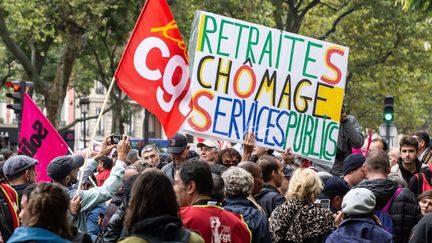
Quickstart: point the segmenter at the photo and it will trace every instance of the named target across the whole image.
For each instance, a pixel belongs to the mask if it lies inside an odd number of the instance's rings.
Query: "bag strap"
[[[423,191],[423,178],[425,177],[419,175],[424,173],[420,173],[420,172],[416,174],[415,175],[416,179],[417,178],[418,183],[417,188],[418,186],[417,191],[418,192],[416,193],[421,194],[419,193]]]
[[[393,202],[401,192],[403,189],[403,188],[399,186],[396,190],[392,197],[390,199],[385,206],[381,211],[388,212]]]
[[[423,163],[427,163],[428,160],[432,157],[432,153],[428,152],[422,160]],[[430,169],[431,169],[432,172],[431,164],[428,164]],[[430,151],[429,149],[428,151]]]

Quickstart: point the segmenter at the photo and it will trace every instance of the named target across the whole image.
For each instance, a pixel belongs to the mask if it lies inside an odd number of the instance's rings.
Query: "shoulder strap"
[[[394,200],[396,199],[403,189],[403,188],[399,186],[396,190],[392,197],[390,199],[382,210],[382,211],[387,212],[388,212]]]
[[[416,177],[418,182],[417,188],[417,192],[419,195],[421,191],[422,193],[423,189],[423,183],[424,174],[419,172],[420,173],[415,174]],[[420,176],[421,173],[423,176]]]
[[[4,195],[8,205],[12,218],[13,223],[13,227],[16,228],[19,226],[19,220],[17,210],[18,209],[14,207],[18,207],[17,202],[18,204],[18,195],[16,191],[13,188],[6,184],[0,184],[0,188]]]

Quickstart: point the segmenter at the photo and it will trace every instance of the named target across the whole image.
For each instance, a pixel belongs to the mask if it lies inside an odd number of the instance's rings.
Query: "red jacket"
[[[229,212],[218,206],[206,204],[208,205],[195,205],[181,208],[180,213],[184,226],[189,229],[200,233],[206,243],[226,243],[231,242],[236,243],[251,242],[251,233],[246,223],[242,219],[240,215]]]
[[[103,170],[99,172],[96,176],[97,184],[98,186],[102,186],[105,180],[110,176],[111,170],[112,169],[106,170],[108,169],[103,169]]]

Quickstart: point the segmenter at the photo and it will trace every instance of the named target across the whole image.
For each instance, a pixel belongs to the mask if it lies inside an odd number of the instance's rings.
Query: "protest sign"
[[[59,156],[67,155],[68,150],[68,146],[67,144],[38,107],[27,93],[24,93],[24,103],[20,133],[18,154],[26,155],[40,161],[36,166],[36,173],[37,171],[36,181],[51,181],[51,178],[46,174],[47,167],[51,160]]]
[[[191,64],[191,88],[193,109],[185,123],[183,130],[201,137],[238,142],[242,142],[244,134],[248,131],[255,133],[257,145],[281,151],[290,144],[295,154],[315,160],[333,162],[335,158],[346,77],[349,50],[345,47],[307,37],[205,12],[199,11],[195,15],[191,33],[189,49],[189,60]]]

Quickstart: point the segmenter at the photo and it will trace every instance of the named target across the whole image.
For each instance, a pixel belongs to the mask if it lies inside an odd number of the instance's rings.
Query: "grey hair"
[[[238,195],[247,196],[250,194],[253,188],[254,180],[251,174],[245,170],[241,168],[237,167],[231,167],[222,174],[222,178],[225,184],[225,193],[227,197],[238,196]]]

